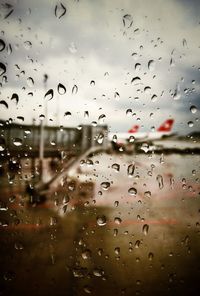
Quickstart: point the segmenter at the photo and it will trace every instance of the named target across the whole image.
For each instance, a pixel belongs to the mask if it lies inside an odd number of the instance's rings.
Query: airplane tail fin
[[[136,125],[132,126],[132,128],[128,130],[128,133],[137,133],[139,128],[139,125]]]
[[[159,132],[170,132],[172,128],[174,121],[174,119],[169,119],[165,121],[157,130]]]

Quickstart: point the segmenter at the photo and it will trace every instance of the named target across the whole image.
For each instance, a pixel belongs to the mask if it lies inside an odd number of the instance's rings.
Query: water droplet
[[[24,249],[23,245],[21,244],[23,243],[17,242],[15,244],[15,248],[16,250],[20,250],[20,251]]]
[[[78,92],[78,88],[77,85],[74,85],[72,89],[72,94],[76,94]]]
[[[144,197],[149,198],[151,198],[151,192],[149,191],[147,191],[144,193]]]
[[[134,174],[135,168],[135,164],[130,164],[127,169],[127,173],[129,177],[132,177]]]
[[[113,234],[115,238],[118,234],[118,229],[114,229],[114,233]]]
[[[197,110],[196,106],[192,105],[190,108],[191,113],[195,114],[197,111]]]
[[[106,118],[105,114],[101,114],[98,118],[98,120],[100,124],[104,123],[105,118]]]
[[[170,67],[174,67],[175,66],[175,62],[173,58],[171,58],[170,61]]]
[[[137,54],[138,53],[134,52],[131,54],[132,58],[133,56],[136,61],[137,58]]]
[[[8,44],[6,47],[7,54],[10,55],[12,52],[12,48],[11,44]]]
[[[126,14],[122,17],[124,18],[122,19],[124,27],[130,28],[131,27],[133,23],[133,19],[131,15],[130,14]]]
[[[152,71],[155,69],[155,61],[153,60],[149,60],[148,64],[148,68],[151,72]]]
[[[132,78],[131,83],[137,84],[140,83],[141,79],[141,78],[137,76],[137,77]]]
[[[133,196],[136,196],[137,192],[137,189],[133,187],[132,187],[128,189],[128,193]]]
[[[130,136],[128,140],[130,142],[128,143],[133,143],[135,141],[135,137],[134,136]]]
[[[97,218],[97,224],[100,226],[105,226],[107,221],[106,222],[106,217],[103,215],[99,216]]]
[[[11,99],[12,100],[16,100],[16,104],[18,104],[19,100],[19,98],[18,94],[14,93],[13,92]]]
[[[50,141],[50,144],[53,146],[57,145],[56,144],[56,142],[54,141]]]
[[[6,271],[3,276],[3,279],[6,281],[12,281],[15,277],[15,273],[12,271]]]
[[[114,251],[116,255],[120,255],[120,248],[118,247],[116,247]]]
[[[185,38],[184,38],[182,42],[183,43],[183,47],[187,47],[187,42]]]
[[[117,217],[115,217],[114,220],[115,223],[119,225],[119,224],[123,223],[122,222],[121,218]]]
[[[159,189],[162,189],[164,186],[163,179],[162,175],[157,175],[156,180],[158,181]]]
[[[21,146],[22,144],[22,140],[20,138],[17,138],[13,139],[13,144],[16,146]]]
[[[71,114],[72,116],[71,112],[67,111],[66,113],[65,111],[64,117],[67,119],[71,118]]]
[[[4,19],[6,19],[13,13],[14,9],[11,9],[10,11],[10,8],[14,7],[12,5],[7,3],[6,5],[5,3],[5,6],[8,10],[9,8],[9,11],[4,17]]]
[[[97,138],[98,145],[99,143],[101,145],[103,143],[104,139],[104,134],[102,133],[100,133]]]
[[[27,84],[30,88],[31,87],[34,85],[34,81],[32,77],[28,77],[27,80]]]
[[[120,165],[116,163],[115,163],[110,167],[113,169],[117,172],[121,171],[120,170]]]
[[[114,98],[117,99],[121,98],[120,97],[120,94],[117,92],[114,93]]]
[[[95,268],[93,271],[93,275],[97,277],[102,277],[104,273],[105,272],[101,269]]]
[[[135,243],[135,248],[139,248],[140,244],[141,244],[140,240],[137,240]]]
[[[0,52],[4,50],[5,48],[5,43],[1,38],[0,40]]]
[[[89,118],[89,112],[88,111],[84,111],[84,118]]]
[[[40,120],[44,120],[45,118],[45,117],[42,113],[39,117]]]
[[[119,201],[115,201],[114,204],[115,207],[118,207],[119,203]]]
[[[66,88],[63,84],[59,83],[57,87],[57,90],[60,95],[62,95],[66,93]]]
[[[44,97],[46,99],[48,99],[48,101],[52,100],[53,96],[54,96],[54,92],[53,89],[49,89],[46,93]]]
[[[149,86],[147,86],[144,88],[144,92],[147,94],[149,94],[151,90],[151,87]]]
[[[91,257],[91,251],[88,249],[87,249],[83,251],[81,255],[84,260],[90,259]]]
[[[114,134],[112,140],[115,144],[117,141],[117,136],[115,135]]]
[[[142,230],[142,232],[145,234],[143,235],[147,235],[149,230],[149,225],[148,224],[144,224]]]
[[[24,117],[20,116],[17,116],[17,119],[23,122],[24,121]]]
[[[25,41],[24,44],[24,48],[27,50],[31,49],[32,45],[33,44],[29,41]]]
[[[2,105],[4,105],[8,110],[8,105],[6,101],[5,100],[1,100],[0,103]]]
[[[78,125],[77,128],[78,130],[82,130],[82,125]]]
[[[2,76],[6,71],[6,66],[2,63],[0,61],[0,76]]]
[[[131,110],[133,109],[128,109],[126,110],[126,114],[129,118],[131,116],[133,111]]]
[[[4,151],[5,149],[5,145],[1,144],[0,145],[0,152]]]
[[[110,188],[110,183],[108,182],[102,182],[101,185],[102,189],[106,191],[107,190]]]
[[[195,124],[191,121],[189,121],[188,124],[189,127],[193,127],[194,125]]]
[[[55,11],[55,16],[60,19],[62,17],[65,15],[67,10],[65,6],[60,2],[59,4],[55,6],[55,10],[54,13]]]
[[[141,71],[141,64],[140,63],[136,63],[135,66],[135,70],[139,71],[140,69]]]
[[[149,262],[150,261],[152,261],[154,256],[154,255],[151,251],[148,255]]]
[[[175,100],[179,100],[181,98],[180,87],[178,84],[173,95],[173,99]]]
[[[157,95],[154,94],[151,98],[152,103],[153,102],[156,102],[158,98]]]
[[[92,121],[91,124],[92,126],[96,127],[97,126],[97,122],[96,121]]]

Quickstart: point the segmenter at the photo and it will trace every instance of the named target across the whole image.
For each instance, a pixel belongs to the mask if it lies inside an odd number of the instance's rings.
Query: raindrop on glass
[[[5,48],[5,43],[1,38],[0,40],[0,52],[4,50]]]
[[[14,93],[13,92],[11,99],[11,100],[15,100],[16,102],[17,105],[19,101],[19,97],[18,94]]]
[[[153,60],[149,60],[148,64],[148,68],[151,72],[152,71],[155,69],[155,61]]]
[[[57,90],[60,95],[62,95],[66,93],[66,88],[63,84],[59,83],[57,87]]]
[[[133,109],[128,109],[126,110],[126,114],[129,118],[131,116],[133,111],[131,110]]]
[[[141,78],[137,76],[137,77],[132,78],[131,83],[137,84],[141,82]]]
[[[194,125],[195,124],[191,121],[189,121],[188,124],[189,127],[193,127]]]
[[[107,190],[110,188],[110,183],[108,182],[102,182],[101,185],[102,189],[106,191]]]
[[[6,66],[2,63],[0,61],[0,76],[2,76],[6,71]]]
[[[27,51],[28,50],[32,47],[32,43],[29,41],[25,41],[24,43],[24,47]]]
[[[153,102],[156,102],[158,98],[157,95],[154,94],[151,98],[152,103]]]
[[[120,170],[120,165],[116,163],[115,163],[110,167],[113,169],[117,172],[121,171]]]
[[[196,106],[192,105],[190,108],[191,113],[195,114],[197,111],[197,110]]]
[[[147,235],[149,230],[149,225],[148,224],[144,224],[142,230],[142,232],[145,234],[143,235]]]
[[[117,217],[115,217],[114,220],[115,224],[119,224],[118,225],[122,223],[122,222],[121,218]]]
[[[159,189],[162,189],[164,186],[163,179],[162,175],[157,175],[156,179],[158,183]]]
[[[97,224],[100,226],[102,226],[106,225],[106,217],[103,215],[99,216],[98,215],[96,222],[97,220]]]
[[[46,93],[44,97],[46,99],[48,99],[48,101],[52,100],[53,96],[54,96],[54,92],[53,89],[49,89]]]
[[[76,94],[78,92],[78,88],[77,85],[74,85],[72,88],[72,94]]]
[[[133,196],[136,196],[137,192],[137,189],[133,187],[132,187],[128,189],[128,193]]]
[[[135,168],[135,164],[130,164],[127,169],[127,173],[129,177],[132,177],[134,174]]]
[[[21,146],[22,144],[22,140],[20,138],[17,138],[13,139],[13,144],[16,146]]]
[[[30,88],[31,87],[34,85],[34,81],[32,77],[28,77],[27,80],[27,84]]]
[[[65,15],[67,10],[65,6],[60,2],[59,4],[55,6],[55,11],[54,12],[56,17],[60,19],[62,17]]]
[[[72,116],[71,112],[67,111],[66,113],[65,111],[64,117],[67,119],[71,118],[71,114]]]
[[[100,124],[104,123],[104,121],[106,117],[104,114],[101,114],[98,118],[98,120]]]
[[[148,255],[149,262],[150,261],[152,261],[154,256],[154,255],[151,251]]]

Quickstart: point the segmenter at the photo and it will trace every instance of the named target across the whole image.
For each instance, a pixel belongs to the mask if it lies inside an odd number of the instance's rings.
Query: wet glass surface
[[[87,0],[51,1],[12,0],[0,2],[0,235],[0,296],[21,295],[55,296],[110,295],[198,295],[200,275],[200,142],[199,117],[200,63],[199,59],[200,5],[198,1],[163,0],[91,1]]]

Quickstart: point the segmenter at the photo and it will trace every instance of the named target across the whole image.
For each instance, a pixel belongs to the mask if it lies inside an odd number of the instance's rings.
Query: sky
[[[98,0],[64,0],[60,1],[46,0],[14,0],[10,1],[1,1],[0,14],[1,31],[0,36],[0,119],[7,120],[11,118],[15,123],[30,124],[39,124],[42,118],[49,125],[78,126],[82,124],[107,124],[111,132],[125,132],[134,124],[140,125],[140,131],[151,131],[155,129],[167,118],[175,118],[174,131],[182,134],[199,130],[200,90],[200,1],[196,0]],[[44,94],[53,89],[53,96]],[[4,74],[2,64],[7,68]],[[65,89],[57,86],[63,84]],[[16,93],[19,99],[17,103],[16,97]]]

